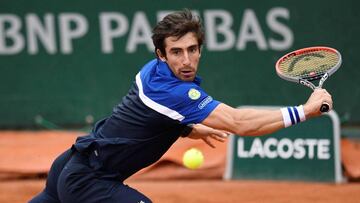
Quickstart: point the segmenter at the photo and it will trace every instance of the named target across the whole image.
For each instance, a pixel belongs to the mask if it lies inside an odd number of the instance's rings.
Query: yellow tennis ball
[[[200,167],[203,163],[204,161],[204,157],[202,153],[199,149],[193,148],[191,148],[184,153],[183,158],[183,162],[184,166],[190,169],[196,169]]]

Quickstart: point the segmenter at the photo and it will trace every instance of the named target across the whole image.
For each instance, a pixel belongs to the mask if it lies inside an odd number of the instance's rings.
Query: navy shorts
[[[115,203],[119,202],[124,203],[130,202],[139,203],[149,203],[152,201],[141,193],[117,180],[110,179],[103,176],[99,177],[97,171],[90,167],[85,157],[76,152],[69,150],[58,157],[54,162],[50,170],[45,189],[38,195],[31,200],[30,203],[75,203],[79,202],[84,203]]]
[[[56,158],[51,167],[47,178],[45,189],[39,194],[29,201],[29,203],[60,203],[59,198],[57,194],[57,183],[59,175],[67,162],[69,161],[71,157],[73,152],[69,149]]]

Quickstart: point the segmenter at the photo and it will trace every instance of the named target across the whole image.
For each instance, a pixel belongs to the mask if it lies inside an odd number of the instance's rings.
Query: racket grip
[[[327,103],[325,102],[321,105],[320,110],[320,112],[324,113],[329,111],[330,107],[331,106]]]

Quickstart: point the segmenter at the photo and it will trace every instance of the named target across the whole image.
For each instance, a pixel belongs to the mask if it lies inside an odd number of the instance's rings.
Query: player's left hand
[[[219,130],[206,126],[202,124],[195,124],[194,126],[193,124],[193,129],[191,133],[190,133],[188,137],[192,139],[202,139],[205,143],[209,145],[210,147],[215,148],[215,146],[212,141],[215,140],[220,142],[224,142],[230,133]]]
[[[331,110],[333,106],[333,102],[332,97],[325,89],[317,88],[319,89],[315,89],[308,99],[308,100],[304,105],[304,112],[306,116],[306,118],[310,118],[312,117],[319,116],[323,113],[321,111],[320,113],[320,108],[323,103],[325,103],[329,105],[330,109]]]

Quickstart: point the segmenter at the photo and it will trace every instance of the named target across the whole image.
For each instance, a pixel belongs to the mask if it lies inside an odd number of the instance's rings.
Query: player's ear
[[[164,62],[166,61],[166,57],[164,56],[160,50],[161,49],[156,49],[156,53],[160,60]]]

